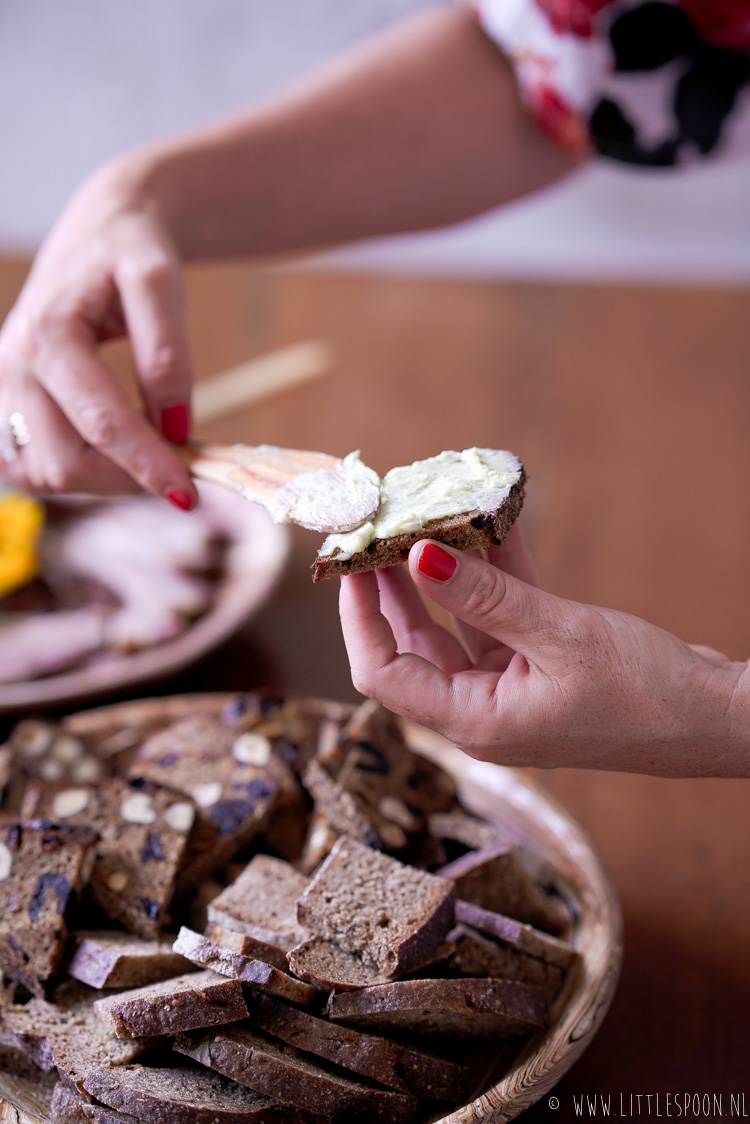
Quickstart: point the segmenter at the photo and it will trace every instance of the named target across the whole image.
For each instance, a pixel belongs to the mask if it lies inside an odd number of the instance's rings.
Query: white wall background
[[[24,0],[0,0],[0,252],[26,252],[37,245],[77,183],[100,162],[126,147],[210,120],[268,93],[374,29],[436,0]],[[326,256],[331,267],[458,273],[496,277],[621,279],[746,284],[750,281],[750,158],[736,162],[698,167],[682,173],[645,173],[603,164],[585,170],[567,183],[488,217],[434,234],[384,240]]]

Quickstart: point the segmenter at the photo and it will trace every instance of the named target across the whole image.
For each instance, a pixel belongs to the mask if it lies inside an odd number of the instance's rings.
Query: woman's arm
[[[265,253],[429,227],[461,220],[541,187],[566,173],[578,161],[551,143],[529,119],[519,100],[511,67],[482,31],[468,8],[452,4],[397,26],[252,112],[170,146],[144,153],[144,183],[186,259]]]
[[[39,252],[23,292],[0,333],[0,419],[21,412],[32,440],[0,467],[16,483],[42,491],[118,491],[138,485],[188,508],[197,498],[191,479],[168,443],[187,438],[192,371],[184,314],[182,262],[200,259],[260,255],[453,222],[525,193],[562,176],[576,162],[535,129],[521,108],[509,66],[466,9],[451,5],[403,24],[263,105],[212,128],[123,155],[93,175],[78,191]],[[130,336],[146,417],[131,406],[98,354],[100,342],[122,335]]]

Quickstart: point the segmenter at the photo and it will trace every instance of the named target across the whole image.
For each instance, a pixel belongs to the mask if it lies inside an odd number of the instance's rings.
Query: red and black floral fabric
[[[474,6],[483,27],[514,64],[523,97],[537,121],[556,141],[573,150],[592,147],[604,156],[645,166],[667,167],[703,158],[750,152],[750,0],[481,0]]]

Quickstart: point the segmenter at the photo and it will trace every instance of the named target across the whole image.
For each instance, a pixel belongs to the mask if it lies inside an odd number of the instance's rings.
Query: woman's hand
[[[391,709],[440,732],[471,756],[504,764],[548,768],[565,766],[641,772],[667,776],[750,776],[750,678],[745,664],[734,663],[712,649],[691,647],[661,629],[628,614],[567,601],[540,590],[517,526],[502,546],[489,548],[490,561],[423,540],[411,549],[408,574],[403,566],[343,578],[339,608],[355,687]],[[461,640],[432,620],[420,597],[420,592],[457,618]]]
[[[181,262],[156,210],[141,195],[125,158],[98,173],[79,190],[40,251],[18,301],[0,332],[0,473],[17,485],[39,492],[77,491],[111,493],[144,489],[188,509],[198,500],[193,481],[168,442],[183,442],[188,436],[192,370],[185,323]],[[99,344],[126,334],[130,337],[144,413],[135,408],[99,355]]]

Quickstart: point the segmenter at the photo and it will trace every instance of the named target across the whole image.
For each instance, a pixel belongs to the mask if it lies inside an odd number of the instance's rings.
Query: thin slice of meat
[[[73,610],[20,616],[16,614],[0,615],[0,683],[13,683],[60,672],[76,666],[101,648],[104,636],[105,612],[100,606],[91,606]]]

